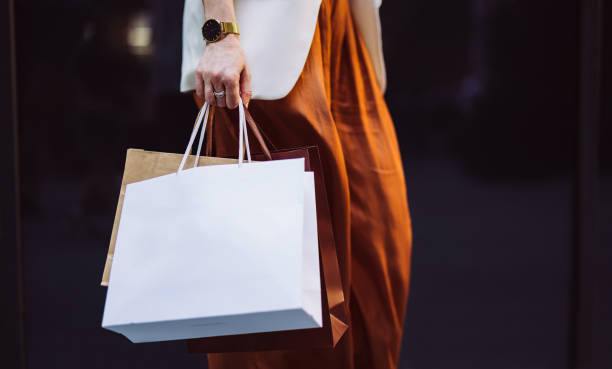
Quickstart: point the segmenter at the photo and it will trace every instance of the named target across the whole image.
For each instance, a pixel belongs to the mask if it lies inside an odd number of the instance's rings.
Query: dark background
[[[606,3],[599,13],[603,26],[600,33],[582,1],[476,0],[386,0],[381,9],[389,84],[386,95],[402,151],[414,231],[412,282],[399,367],[417,369],[562,368],[612,368],[611,354],[612,216],[611,90],[612,6]],[[106,288],[99,286],[112,226],[126,149],[132,147],[181,153],[196,111],[192,96],[179,94],[182,1],[145,0],[14,1],[15,52],[3,57],[3,151],[3,220],[2,247],[6,249],[5,272],[9,277],[3,303],[4,357],[11,368],[17,364],[16,346],[26,355],[28,368],[206,368],[204,356],[187,354],[183,342],[132,344],[122,336],[100,328]],[[131,46],[127,35],[137,27],[151,34],[150,44]],[[2,50],[10,50],[10,11],[3,9]],[[23,307],[24,339],[19,341],[19,306]],[[14,140],[9,119],[16,113],[18,140]],[[601,124],[587,113],[595,111],[601,115]],[[601,45],[601,55],[593,54],[592,46]],[[16,105],[9,98],[16,86]],[[15,277],[23,266],[23,281]],[[601,91],[601,110],[598,105],[598,87]],[[17,72],[9,68],[14,57]],[[16,160],[19,173],[13,176]]]

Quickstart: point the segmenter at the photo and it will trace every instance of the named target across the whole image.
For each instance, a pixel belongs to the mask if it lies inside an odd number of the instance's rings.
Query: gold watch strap
[[[229,33],[236,34],[240,34],[238,26],[239,25],[235,22],[220,22],[223,35],[224,34],[231,34]]]

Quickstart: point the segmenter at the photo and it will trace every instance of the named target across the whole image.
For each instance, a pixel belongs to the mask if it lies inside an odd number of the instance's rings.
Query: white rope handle
[[[196,156],[194,163],[194,169],[198,164],[205,133],[206,128],[209,117],[210,107],[206,108],[203,120],[203,126],[201,130],[200,135]]]
[[[243,149],[243,140],[245,143],[244,147],[246,148],[248,162],[251,163],[251,157],[249,145],[247,128],[246,123],[246,117],[244,112],[244,108],[241,98],[239,101],[239,132],[240,130],[239,137],[239,156],[238,161],[239,167],[243,162],[243,158],[244,154]]]
[[[203,122],[202,131],[201,129],[194,165],[195,168],[198,163],[203,143],[209,115],[210,106],[205,101],[197,116],[195,125],[194,126],[186,149],[178,169],[177,174],[184,170],[184,166],[191,150],[198,131]],[[239,167],[244,162],[243,142],[247,143],[246,144],[247,159],[250,164],[251,160],[251,155],[249,146],[248,135],[246,124],[246,119],[242,100],[240,98],[239,103],[239,144],[238,163]]]
[[[178,169],[177,174],[184,170],[183,169],[188,156],[191,151],[194,140],[198,130],[202,122],[203,115],[208,112],[208,104],[205,102],[199,112],[189,140],[189,142],[185,152]]]

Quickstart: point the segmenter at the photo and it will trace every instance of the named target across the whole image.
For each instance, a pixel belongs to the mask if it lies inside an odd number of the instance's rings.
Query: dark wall
[[[183,342],[133,345],[123,337],[100,328],[106,289],[100,286],[126,150],[131,146],[173,152],[182,151],[195,113],[193,98],[159,87],[153,73],[172,74],[168,79],[177,80],[180,69],[180,27],[182,8],[181,2],[163,2],[176,5],[168,9],[158,9],[162,2],[112,0],[108,1],[20,1],[17,5],[17,18],[23,183],[27,345],[30,368],[198,368],[207,367],[203,355],[189,355]],[[147,17],[155,29],[164,20],[178,25],[171,35],[170,50],[158,45],[157,52],[132,49],[126,43],[126,34],[130,23]],[[173,55],[175,63],[170,71],[161,67],[158,52]]]
[[[3,254],[0,260],[0,279],[4,283],[0,295],[0,329],[3,333],[0,337],[0,352],[1,362],[9,368],[18,368],[25,355],[24,351],[23,338],[21,334],[22,308],[22,293],[21,249],[19,205],[18,162],[18,152],[16,134],[16,87],[15,78],[14,23],[12,2],[10,2],[0,9],[0,48],[3,52],[0,58],[0,78],[3,82],[0,86],[0,122],[0,169],[2,173],[0,177],[0,246]]]
[[[572,218],[573,172],[575,164],[575,138],[578,120],[579,34],[578,2],[482,1],[417,1],[413,2],[387,2],[382,9],[390,83],[387,96],[402,144],[409,197],[415,228],[413,281],[405,329],[402,364],[411,368],[552,368],[567,367],[571,333],[570,284],[572,277]]]
[[[599,147],[600,170],[599,195],[597,219],[597,225],[600,230],[597,254],[597,262],[595,268],[596,289],[594,295],[593,328],[595,337],[593,347],[594,362],[603,368],[612,367],[612,356],[610,352],[609,338],[612,331],[612,315],[608,312],[612,311],[612,259],[612,192],[612,133],[612,71],[610,67],[612,59],[612,4],[606,1],[603,5],[603,41],[602,100],[602,116],[600,128]]]
[[[389,83],[386,95],[402,150],[414,230],[412,282],[400,362],[401,368],[558,368],[569,366],[571,348],[571,291],[574,212],[573,203],[579,111],[580,32],[579,1],[560,2],[516,0],[386,1],[381,9]],[[125,338],[100,328],[105,292],[99,285],[111,230],[126,149],[133,147],[181,153],[196,110],[190,95],[179,95],[181,2],[153,1],[42,1],[17,2],[17,43],[24,236],[27,345],[30,368],[133,367],[206,367],[204,357],[187,354],[181,342],[131,345]],[[610,104],[604,104],[601,132],[601,249],[608,253],[612,202]],[[130,48],[125,35],[133,24],[149,24],[153,31],[151,48]],[[605,60],[610,62],[612,28],[605,23]],[[604,68],[604,101],[610,101],[610,72]],[[602,282],[600,311],[609,311],[610,301]],[[602,337],[611,330],[609,318],[599,331]],[[608,359],[603,345],[597,351],[601,361]],[[601,281],[610,281],[610,273],[601,273]]]

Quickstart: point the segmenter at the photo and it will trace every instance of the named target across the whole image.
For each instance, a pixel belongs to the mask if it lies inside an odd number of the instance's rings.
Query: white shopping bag
[[[238,164],[213,165],[182,170],[200,125],[204,121],[198,150],[199,155],[209,110],[206,103],[200,112],[181,165],[175,173],[127,185],[119,224],[102,323],[103,327],[122,334],[133,342],[159,341],[322,327],[322,314],[318,247],[313,173],[304,171],[304,159],[251,162],[243,107],[239,106],[239,148],[246,139],[248,163],[243,162],[243,150],[239,150]]]

